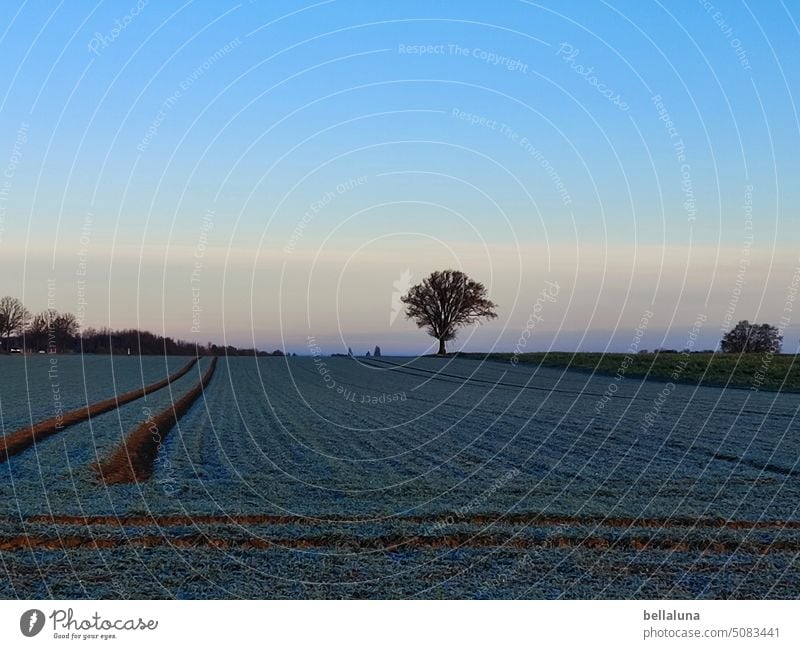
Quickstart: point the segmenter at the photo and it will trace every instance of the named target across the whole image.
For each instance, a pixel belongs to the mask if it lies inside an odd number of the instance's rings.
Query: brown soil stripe
[[[411,516],[382,519],[371,518],[335,519],[311,518],[296,516],[256,515],[145,515],[123,516],[98,515],[92,516],[56,515],[37,515],[26,518],[24,522],[32,524],[95,525],[119,527],[136,527],[151,526],[164,527],[206,525],[301,525],[358,524],[368,522],[427,524],[443,530],[452,525],[461,524],[484,525],[523,525],[536,527],[555,526],[607,527],[614,528],[672,528],[679,527],[746,530],[769,529],[800,529],[800,521],[761,520],[757,521],[685,518],[614,518],[541,515],[534,513],[520,513],[504,515],[473,515],[461,517],[454,515]],[[19,520],[5,519],[7,523],[19,523]]]
[[[348,553],[418,549],[463,548],[503,548],[523,550],[544,549],[578,549],[639,552],[648,551],[666,551],[699,553],[745,554],[800,553],[800,544],[791,542],[779,542],[764,544],[748,541],[740,543],[732,540],[718,540],[630,537],[613,538],[561,536],[535,539],[517,537],[461,534],[441,536],[408,536],[396,535],[362,538],[339,536],[321,536],[277,539],[208,537],[200,535],[170,537],[166,535],[149,535],[124,538],[93,537],[73,535],[56,537],[25,535],[0,537],[0,551],[82,549],[110,549],[166,547],[202,550],[215,549],[234,550],[325,549]]]
[[[117,484],[147,481],[152,474],[153,467],[160,445],[169,432],[203,392],[212,377],[218,359],[214,356],[209,366],[199,383],[182,397],[154,417],[136,427],[125,439],[107,458],[92,466],[105,484]]]
[[[0,439],[0,462],[6,461],[10,457],[20,453],[35,444],[47,438],[68,427],[117,408],[121,406],[165,387],[185,375],[197,361],[196,357],[171,376],[152,384],[69,412],[59,417],[54,417],[31,426],[13,432]]]

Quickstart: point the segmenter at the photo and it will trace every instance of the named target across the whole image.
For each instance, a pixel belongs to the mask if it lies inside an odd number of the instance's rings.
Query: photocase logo
[[[409,268],[400,273],[400,277],[393,282],[394,291],[392,292],[391,307],[389,322],[391,327],[404,307],[401,301],[401,297],[407,293],[411,286],[411,281],[412,275]]]
[[[34,637],[43,629],[45,622],[45,616],[43,612],[37,609],[30,609],[22,614],[20,621],[20,629],[23,635],[27,637]]]

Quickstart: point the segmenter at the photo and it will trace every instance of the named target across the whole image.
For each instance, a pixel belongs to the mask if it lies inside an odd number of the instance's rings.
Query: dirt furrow
[[[749,541],[662,538],[637,536],[616,538],[567,536],[554,536],[543,538],[524,538],[507,535],[480,535],[456,534],[437,536],[417,536],[389,535],[365,538],[336,535],[268,539],[255,537],[238,538],[197,535],[176,536],[164,535],[147,535],[128,537],[98,537],[74,535],[54,536],[21,535],[0,537],[0,551],[83,549],[112,549],[170,547],[184,549],[262,550],[279,549],[329,549],[341,553],[351,553],[418,549],[461,548],[501,548],[523,550],[571,549],[576,548],[617,552],[661,551],[724,554],[736,553],[743,554],[799,553],[800,543],[782,541],[765,544]]]
[[[762,520],[755,521],[706,518],[634,518],[616,517],[612,518],[541,515],[534,513],[516,513],[504,515],[490,515],[486,514],[461,516],[447,514],[424,516],[388,517],[383,519],[371,518],[332,519],[260,514],[199,515],[140,515],[126,516],[98,515],[84,516],[43,514],[26,518],[24,522],[32,524],[94,525],[124,527],[140,527],[150,525],[160,527],[206,525],[307,525],[382,523],[399,523],[422,524],[441,527],[461,524],[482,525],[520,525],[536,527],[557,526],[567,526],[621,528],[683,528],[748,530],[771,529],[800,529],[800,521]],[[3,522],[14,523],[20,520],[7,519]]]
[[[198,384],[177,401],[152,418],[144,422],[130,432],[122,443],[106,458],[93,466],[100,480],[108,485],[147,481],[151,477],[155,460],[160,446],[169,432],[203,392],[213,375],[218,360],[215,356]]]

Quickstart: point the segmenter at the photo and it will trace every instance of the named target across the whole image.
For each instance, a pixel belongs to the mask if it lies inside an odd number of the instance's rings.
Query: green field
[[[620,373],[627,378],[641,378],[709,386],[730,387],[776,391],[800,392],[800,365],[795,355],[741,354],[708,353],[702,352],[688,354],[669,352],[636,354],[610,353],[537,352],[520,354],[506,353],[458,353],[459,358],[511,361],[515,360],[520,363],[614,375]]]

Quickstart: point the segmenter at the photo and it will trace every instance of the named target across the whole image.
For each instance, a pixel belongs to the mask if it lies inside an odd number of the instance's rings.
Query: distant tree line
[[[142,331],[134,329],[112,330],[108,328],[95,329],[89,328],[74,339],[70,351],[94,354],[109,354],[124,355],[129,353],[135,355],[194,355],[198,353],[202,355],[208,355],[212,352],[205,347],[183,340],[175,340],[170,337],[164,337],[148,331]],[[219,350],[214,346],[214,351],[224,355],[224,348]]]
[[[89,328],[80,333],[78,319],[71,312],[61,313],[52,308],[32,315],[19,299],[10,296],[0,297],[0,349],[6,352],[54,353],[75,352],[98,354],[172,355],[285,356],[279,348],[270,353],[256,349],[243,349],[232,346],[218,346],[210,342],[206,345],[159,335],[145,330],[129,329]],[[485,289],[456,271],[445,271],[447,281],[439,282],[436,272],[422,285],[415,287],[403,300],[407,306],[409,317],[416,317],[420,326],[427,326],[430,333],[440,340],[440,353],[444,353],[444,342],[453,338],[457,327],[483,317],[495,317],[491,310],[494,304],[485,299]],[[720,348],[723,353],[781,353],[783,338],[781,331],[772,325],[751,323],[744,319],[722,337]],[[457,297],[460,305],[466,293],[470,296],[463,314],[441,323],[427,313],[431,304],[448,303],[448,298]],[[376,346],[372,356],[381,357],[380,347]],[[353,356],[352,349],[348,348],[348,356]],[[674,351],[661,349],[660,354]],[[439,310],[430,307],[435,315]]]
[[[270,353],[254,349],[238,348],[234,346],[218,346],[210,342],[205,345],[155,334],[149,331],[133,329],[88,328],[81,332],[76,316],[71,313],[61,313],[51,308],[32,315],[18,298],[5,296],[0,299],[0,348],[6,352],[16,351],[31,353],[78,353],[128,355],[161,355],[274,356],[283,356],[284,352],[277,350]]]

